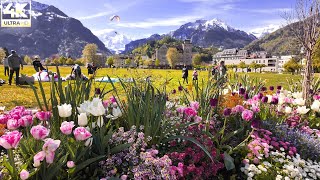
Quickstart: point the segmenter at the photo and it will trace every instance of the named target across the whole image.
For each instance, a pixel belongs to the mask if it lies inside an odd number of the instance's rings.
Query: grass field
[[[149,76],[151,76],[151,80],[159,87],[167,81],[170,81],[167,84],[167,90],[170,91],[177,88],[179,85],[179,81],[183,82],[181,76],[182,75],[181,70],[165,70],[143,69],[115,69],[106,68],[102,69],[99,69],[97,73],[97,77],[101,77],[109,75],[111,77],[129,78],[132,77],[138,79],[144,79]],[[0,106],[6,106],[8,110],[13,107],[18,105],[22,105],[31,108],[33,108],[37,106],[36,100],[33,92],[31,88],[27,85],[18,87],[14,85],[10,86],[6,84],[7,85],[0,86]],[[257,73],[248,73],[248,76],[254,78],[261,78],[261,80],[266,80],[266,86],[273,85],[281,85],[287,88],[287,79],[292,79],[297,80],[301,77],[297,75],[283,74],[272,74],[267,73],[263,74]],[[32,66],[25,66],[21,73],[21,74],[25,74],[30,76],[35,73],[35,72]],[[70,73],[71,69],[70,67],[59,67],[60,73],[64,77]],[[208,71],[199,71],[199,79],[207,79],[208,75]],[[106,89],[111,89],[111,83],[95,83],[96,88],[98,86],[102,87],[106,85]],[[8,77],[4,76],[4,70],[2,66],[0,69],[0,78],[7,81]],[[46,82],[43,85],[47,95],[48,93],[49,95],[50,83]],[[189,84],[192,80],[192,76],[191,78],[192,71],[189,71]],[[50,71],[56,72],[56,67],[49,67]],[[82,70],[85,75],[87,72],[83,66]],[[36,81],[35,85],[38,87],[38,83]],[[238,73],[243,75],[245,73]]]

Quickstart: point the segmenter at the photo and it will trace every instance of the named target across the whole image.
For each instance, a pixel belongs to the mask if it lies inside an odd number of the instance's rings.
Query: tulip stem
[[[13,172],[12,177],[12,179],[16,180],[17,178],[18,180],[17,176],[16,167],[15,166],[13,154],[13,150],[12,149],[8,149],[8,154],[9,162],[12,168],[12,174]]]

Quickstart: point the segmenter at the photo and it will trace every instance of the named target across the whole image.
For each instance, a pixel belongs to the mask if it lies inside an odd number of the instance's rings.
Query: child
[[[197,68],[194,68],[193,75],[193,81],[197,81],[198,79],[198,73],[196,69]]]

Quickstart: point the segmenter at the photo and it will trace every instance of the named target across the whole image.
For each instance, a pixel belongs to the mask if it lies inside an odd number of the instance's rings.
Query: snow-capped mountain
[[[251,30],[250,33],[254,35],[255,36],[260,39],[261,38],[273,32],[274,32],[280,28],[280,26],[278,25],[271,24],[265,27],[256,28]]]
[[[176,30],[170,32],[165,35],[181,40],[190,39],[193,44],[197,46],[204,47],[208,47],[213,46],[218,47],[222,46],[226,48],[242,48],[250,43],[257,38],[253,35],[252,35],[240,30],[238,30],[230,26],[226,23],[220,20],[216,19],[209,20],[198,20],[194,22],[190,22],[185,24],[181,26]],[[127,52],[132,50],[139,46],[148,42],[149,38],[137,40],[126,45],[125,51]],[[157,35],[160,37],[165,37],[161,36]]]
[[[45,58],[55,54],[74,57],[80,57],[84,46],[89,43],[95,43],[98,47],[98,51],[103,53],[112,54],[105,46],[88,28],[84,27],[80,21],[69,16],[54,6],[43,4],[32,0],[31,7],[31,12],[28,12],[32,15],[31,28],[0,28],[0,32],[1,46],[17,50],[18,53],[22,55],[40,55],[41,58]]]
[[[131,42],[133,39],[117,31],[112,31],[101,34],[96,34],[99,38],[105,45],[107,48],[112,50],[116,52],[117,54],[120,53],[125,50],[125,45]]]

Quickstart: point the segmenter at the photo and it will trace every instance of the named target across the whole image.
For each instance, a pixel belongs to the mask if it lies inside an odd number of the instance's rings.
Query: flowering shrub
[[[124,143],[129,143],[131,144],[129,148],[113,155],[105,161],[101,161],[100,165],[103,171],[103,173],[106,179],[113,177],[119,177],[123,179],[175,179],[174,175],[170,174],[171,166],[171,159],[166,155],[160,158],[158,156],[157,158],[158,150],[154,149],[147,149],[147,141],[152,139],[149,137],[145,137],[143,132],[137,132],[135,125],[130,130],[125,132],[123,128],[119,128],[118,131],[113,134],[109,142],[113,146],[117,146]],[[144,128],[140,127],[140,131]]]

